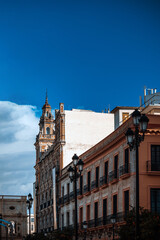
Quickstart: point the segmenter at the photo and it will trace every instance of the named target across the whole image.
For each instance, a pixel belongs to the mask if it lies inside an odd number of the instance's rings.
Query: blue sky
[[[0,92],[1,100],[8,100],[20,104],[27,104],[34,105],[41,109],[44,102],[46,87],[48,90],[49,102],[53,108],[57,108],[60,102],[64,102],[66,109],[81,107],[97,111],[100,111],[110,104],[112,110],[116,105],[131,106],[139,105],[139,95],[143,95],[143,89],[144,85],[150,88],[159,88],[160,70],[160,2],[153,0],[149,1],[145,0],[130,1],[126,0],[103,1],[63,0],[47,0],[43,1],[27,0],[0,1],[0,77],[1,85]]]
[[[152,0],[148,1],[116,0],[66,0],[0,0],[0,7],[0,131],[0,194],[27,194],[32,191],[32,185],[34,178],[35,151],[33,146],[38,129],[38,122],[45,99],[46,87],[48,91],[49,103],[53,109],[58,108],[60,101],[64,103],[65,109],[80,108],[88,109],[100,112],[110,105],[111,110],[117,106],[139,106],[139,96],[143,94],[144,85],[150,88],[157,88],[160,92],[160,1]]]

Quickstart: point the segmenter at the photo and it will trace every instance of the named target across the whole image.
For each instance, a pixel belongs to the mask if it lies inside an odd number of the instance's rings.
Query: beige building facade
[[[35,144],[36,150],[36,162],[35,169],[36,173],[35,192],[34,202],[36,231],[40,232],[44,231],[49,232],[54,229],[54,221],[55,217],[53,217],[55,213],[54,209],[56,203],[56,214],[57,224],[59,227],[59,217],[58,202],[54,203],[53,198],[53,178],[56,180],[56,199],[58,200],[61,193],[61,188],[58,182],[58,178],[61,174],[61,170],[70,163],[72,157],[75,152],[81,154],[93,146],[107,135],[109,135],[114,129],[114,114],[110,113],[97,113],[92,111],[88,111],[76,109],[70,110],[64,110],[64,104],[61,103],[59,109],[55,111],[55,120],[51,113],[51,107],[48,103],[48,99],[46,97],[46,102],[42,109],[43,110],[39,125],[40,127],[39,134],[37,135]],[[53,170],[55,167],[56,171],[56,176],[53,177]]]
[[[16,240],[20,240],[27,235],[27,210],[26,203],[27,197],[25,196],[5,195],[0,195],[0,214],[2,219],[6,221],[11,222],[13,226],[13,239]],[[1,239],[4,240],[6,239],[6,228],[2,226],[1,227]],[[8,239],[11,239],[11,236],[9,232],[10,231],[8,227]],[[7,225],[6,223],[2,222],[3,223]]]

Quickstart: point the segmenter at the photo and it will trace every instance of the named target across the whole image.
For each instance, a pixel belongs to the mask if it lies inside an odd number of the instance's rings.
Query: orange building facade
[[[115,238],[118,238],[116,231],[120,225],[124,223],[124,217],[127,213],[130,210],[136,206],[136,157],[135,150],[130,151],[130,150],[126,141],[125,133],[129,127],[133,128],[132,118],[129,118],[111,134],[90,149],[80,156],[84,162],[84,169],[80,178],[77,184],[78,192],[78,212],[79,234],[84,237],[84,231],[82,227],[83,223],[87,221],[87,228],[86,239],[101,239],[105,240],[112,239],[112,234],[113,226],[111,222],[112,215],[116,216],[115,233]],[[143,143],[142,141],[139,148],[139,182],[140,206],[150,210],[150,211],[160,213],[160,115],[157,115],[160,109],[154,111],[154,114],[148,114],[149,122]],[[73,188],[72,183],[69,183],[69,178],[67,172],[69,165],[64,170],[63,168],[60,181],[61,183],[61,188],[72,189],[72,192],[66,191],[67,194],[61,196],[59,221],[61,228],[66,227],[73,227],[74,223],[74,207]],[[71,184],[71,188],[67,186]]]

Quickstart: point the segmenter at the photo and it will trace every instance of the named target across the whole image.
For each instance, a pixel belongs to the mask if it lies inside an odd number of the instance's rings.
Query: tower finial
[[[47,89],[46,90],[46,98],[45,103],[48,104],[48,100]]]

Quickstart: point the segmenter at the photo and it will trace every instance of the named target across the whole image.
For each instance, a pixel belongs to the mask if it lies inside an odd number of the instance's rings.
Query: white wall
[[[115,129],[116,129],[123,123],[122,120],[122,114],[125,113],[129,113],[130,116],[134,110],[134,109],[129,110],[131,109],[120,109],[116,111],[115,114]]]
[[[93,146],[104,138],[108,135],[113,131],[114,131],[114,114],[110,113],[98,113],[90,111],[80,110],[74,109],[71,111],[65,111],[65,138],[66,144],[63,149],[64,158],[63,167],[64,167],[70,163],[75,152],[78,156],[84,152]]]

